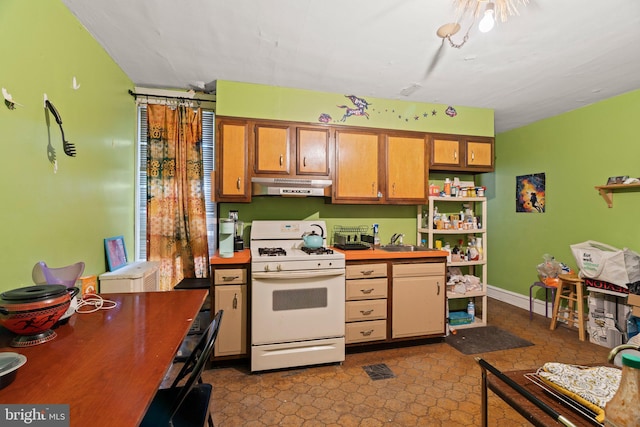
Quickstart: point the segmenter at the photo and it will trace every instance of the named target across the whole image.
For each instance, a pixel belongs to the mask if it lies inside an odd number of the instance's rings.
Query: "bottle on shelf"
[[[634,354],[626,353],[622,353],[622,371],[620,383],[616,392],[609,402],[605,406],[605,418],[604,425],[607,427],[615,427],[636,426],[640,425],[640,406],[638,402],[640,398],[640,358]]]
[[[470,317],[472,323],[473,322],[475,318],[475,305],[473,301],[473,299],[469,299],[468,305],[467,308],[467,313]]]
[[[446,178],[444,182],[444,192],[446,196],[450,196],[451,194],[451,182],[449,178]]]

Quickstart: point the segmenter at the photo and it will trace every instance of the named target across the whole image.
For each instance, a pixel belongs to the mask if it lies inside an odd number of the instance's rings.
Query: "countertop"
[[[444,251],[428,251],[406,252],[388,252],[380,249],[356,250],[341,250],[334,247],[330,248],[334,250],[345,254],[345,261],[352,261],[374,260],[393,259],[410,259],[433,258],[446,258],[448,253]],[[214,256],[210,257],[210,264],[215,266],[222,265],[249,264],[251,260],[251,256],[250,249],[245,249],[239,252],[234,252],[234,256],[230,258],[221,258],[217,251]]]
[[[400,252],[389,252],[379,249],[355,250],[341,250],[332,247],[335,251],[344,253],[346,261],[355,261],[393,259],[411,259],[434,258],[446,258],[449,252],[436,250],[432,251]]]
[[[248,264],[251,260],[251,256],[250,249],[244,249],[243,251],[235,252],[232,258],[223,258],[219,256],[218,250],[215,255],[210,257],[210,264],[215,266],[218,265]]]

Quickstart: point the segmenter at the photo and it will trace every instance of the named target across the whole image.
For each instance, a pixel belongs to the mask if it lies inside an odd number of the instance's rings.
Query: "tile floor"
[[[605,362],[609,349],[587,342],[579,342],[577,330],[561,326],[555,331],[549,331],[550,319],[535,314],[531,321],[527,311],[493,299],[488,300],[488,323],[509,331],[535,344],[528,347],[466,356],[444,342],[394,349],[348,354],[344,363],[331,365],[249,374],[248,363],[209,369],[203,375],[203,380],[214,385],[211,408],[215,425],[219,427],[284,426],[480,426],[481,370],[473,358],[478,355],[502,371],[536,368],[549,361],[584,364]],[[489,426],[526,426],[530,424],[489,391]],[[362,367],[385,364],[395,377],[372,380]]]

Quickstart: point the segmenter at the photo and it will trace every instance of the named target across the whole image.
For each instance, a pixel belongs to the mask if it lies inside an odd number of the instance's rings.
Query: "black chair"
[[[168,389],[159,389],[140,425],[141,427],[182,426],[204,426],[207,420],[209,426],[213,427],[213,422],[209,409],[209,403],[212,392],[212,385],[202,383],[201,375],[211,355],[220,326],[223,310],[219,310],[205,331],[202,337],[182,367],[176,378]],[[180,385],[186,379],[184,384]]]

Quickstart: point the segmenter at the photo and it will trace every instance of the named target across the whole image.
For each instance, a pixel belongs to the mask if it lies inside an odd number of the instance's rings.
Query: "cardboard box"
[[[630,294],[629,294],[627,298],[627,304],[630,305],[640,307],[640,295]]]

